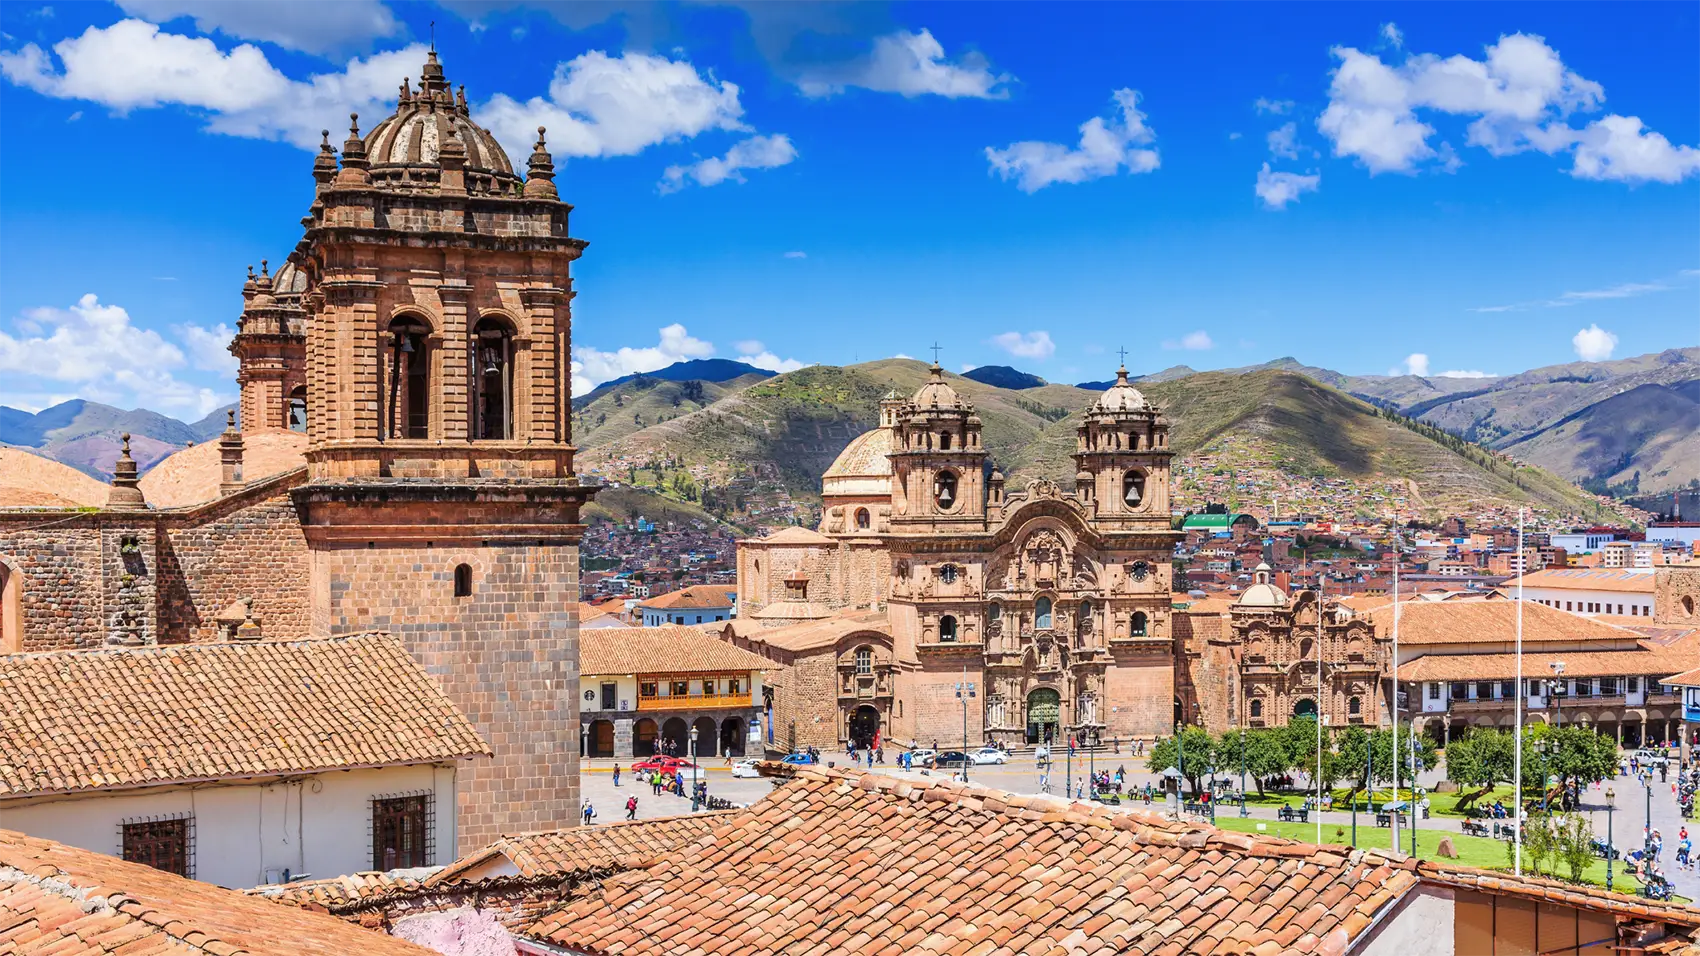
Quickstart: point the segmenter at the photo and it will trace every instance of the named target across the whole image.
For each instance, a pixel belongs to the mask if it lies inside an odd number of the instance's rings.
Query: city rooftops
[[[1400,640],[1403,645],[1436,644],[1489,644],[1515,641],[1518,601],[1465,598],[1445,601],[1403,601],[1398,605]],[[1599,643],[1602,649],[1633,649],[1642,634],[1533,602],[1524,600],[1522,638],[1525,643]],[[1394,622],[1394,605],[1390,602],[1368,613],[1378,632],[1391,635]]]
[[[1197,530],[1227,530],[1238,524],[1249,524],[1254,530],[1259,524],[1254,516],[1244,513],[1196,513],[1185,517],[1180,528],[1184,531]]]
[[[1520,581],[1525,588],[1567,589],[1573,590],[1653,592],[1655,583],[1653,568],[1608,569],[1604,568],[1546,568],[1506,581],[1500,586],[1509,593],[1514,591]]]
[[[642,609],[661,610],[717,610],[734,608],[736,588],[725,585],[692,585],[670,592],[641,600],[637,606]]]
[[[692,627],[663,625],[654,627],[613,627],[581,630],[579,638],[580,673],[585,676],[657,674],[756,672],[772,666],[765,659]]]

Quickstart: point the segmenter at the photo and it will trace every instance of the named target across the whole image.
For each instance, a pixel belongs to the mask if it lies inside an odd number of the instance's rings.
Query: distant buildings
[[[763,672],[771,666],[760,657],[720,640],[701,629],[669,625],[660,627],[587,629],[580,636],[580,711],[583,754],[587,756],[640,758],[662,753],[706,758],[760,752],[759,735],[765,700]]]
[[[657,627],[668,624],[689,625],[724,621],[734,616],[736,605],[737,590],[735,586],[715,585],[693,585],[679,590],[641,600],[634,607],[634,615],[644,627]]]

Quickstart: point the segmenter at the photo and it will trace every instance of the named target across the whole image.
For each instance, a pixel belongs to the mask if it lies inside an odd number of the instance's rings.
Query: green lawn
[[[1509,871],[1512,867],[1506,841],[1423,828],[1419,825],[1417,832],[1417,855],[1422,858],[1439,860],[1437,844],[1442,837],[1450,836],[1459,857],[1454,862],[1465,865]],[[1222,829],[1266,834],[1311,843],[1317,840],[1316,823],[1288,823],[1241,818],[1224,814],[1218,816],[1215,825]],[[1385,849],[1389,847],[1390,830],[1367,825],[1374,821],[1359,819],[1357,847]],[[1352,845],[1351,825],[1325,824],[1322,828],[1322,843]],[[1606,862],[1597,858],[1583,874],[1584,881],[1604,887],[1606,880]],[[1614,863],[1614,890],[1633,893],[1639,886],[1638,881],[1625,877],[1621,860]],[[1402,852],[1409,852],[1410,830],[1401,829]]]
[[[1314,796],[1314,791],[1269,791],[1260,796],[1253,788],[1247,795],[1247,805],[1264,807],[1299,806],[1307,799]],[[1464,814],[1457,810],[1457,805],[1464,793],[1429,793],[1425,795],[1430,801],[1430,815],[1447,817],[1464,818]],[[1474,802],[1475,806],[1491,805],[1496,798],[1511,806],[1511,786],[1500,786]],[[1347,788],[1336,788],[1333,792],[1334,810],[1350,810]],[[1390,788],[1383,787],[1376,790],[1373,797],[1374,805],[1378,807],[1394,799]],[[1398,799],[1409,801],[1413,792],[1407,787],[1400,789]],[[1366,795],[1360,790],[1355,797],[1361,810],[1365,807]],[[1531,799],[1539,797],[1539,791],[1526,789],[1525,793]]]

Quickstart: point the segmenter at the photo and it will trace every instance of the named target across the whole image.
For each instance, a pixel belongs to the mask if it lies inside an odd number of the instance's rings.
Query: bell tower
[[[1077,432],[1076,467],[1076,495],[1089,510],[1098,528],[1104,531],[1167,530],[1170,524],[1169,488],[1171,452],[1168,446],[1168,424],[1161,411],[1130,384],[1125,366],[1118,370],[1116,383],[1087,408]]]
[[[457,846],[463,853],[501,834],[571,826],[577,819],[577,629],[579,514],[595,489],[580,484],[574,472],[570,427],[571,266],[587,245],[567,233],[571,206],[559,199],[541,128],[522,181],[494,136],[471,121],[464,92],[453,93],[433,50],[415,92],[402,80],[397,111],[362,137],[355,116],[338,165],[327,138],[313,170],[318,187],[290,266],[304,277],[301,299],[309,480],[292,492],[311,551],[312,631],[328,635],[382,628],[399,637],[481,731],[495,755],[460,771]],[[248,312],[258,317],[265,289],[256,288]]]
[[[891,460],[894,470],[892,524],[893,533],[980,531],[986,528],[985,452],[981,442],[981,422],[971,403],[965,402],[942,377],[942,368],[935,362],[930,368],[930,378],[907,403],[889,408],[882,402],[882,421],[889,411],[896,424]]]

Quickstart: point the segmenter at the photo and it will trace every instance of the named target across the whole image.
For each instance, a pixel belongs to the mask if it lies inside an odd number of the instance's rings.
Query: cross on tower
[[[1128,351],[1123,347],[1118,350],[1118,354],[1121,360],[1121,365],[1125,366],[1125,357]]]
[[[941,351],[941,347],[936,343],[930,348],[934,353],[934,365],[938,364],[939,352]]]

